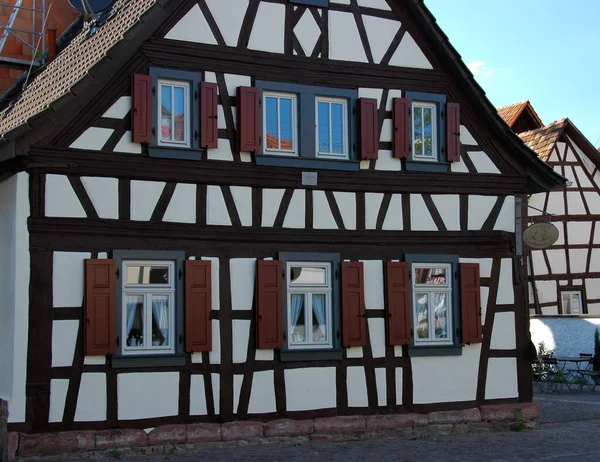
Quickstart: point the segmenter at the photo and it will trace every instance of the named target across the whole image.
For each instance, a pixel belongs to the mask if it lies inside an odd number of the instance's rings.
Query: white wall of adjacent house
[[[27,219],[29,215],[29,178],[27,173],[22,172],[0,182],[0,372],[0,398],[9,400],[9,422],[23,422],[25,418],[25,389],[27,353],[29,297],[29,238],[27,226]]]

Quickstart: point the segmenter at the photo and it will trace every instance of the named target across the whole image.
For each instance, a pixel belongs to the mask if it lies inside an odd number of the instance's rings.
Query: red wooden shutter
[[[111,259],[86,259],[85,264],[85,297],[84,310],[85,318],[84,335],[85,355],[101,355],[114,354],[116,345],[115,326],[116,295],[115,284],[115,261]]]
[[[211,262],[199,260],[186,260],[186,289],[185,310],[186,342],[186,352],[204,352],[211,351],[212,345],[212,325],[210,319],[210,314],[212,307],[212,291]]]
[[[409,264],[405,262],[388,262],[386,265],[386,297],[387,327],[388,341],[389,345],[401,345],[408,344],[412,341],[411,330],[410,286],[409,277]]]
[[[366,338],[366,320],[364,296],[364,289],[363,262],[342,262],[342,317],[343,347],[360,346],[364,346]]]
[[[282,281],[282,266],[280,261],[258,260],[257,265],[257,318],[256,322],[257,326],[257,347],[260,349],[274,349],[283,347],[283,320],[282,289],[281,285]]]
[[[367,159],[376,160],[378,156],[379,138],[378,109],[376,99],[364,98],[360,98],[360,118],[361,150],[360,155],[361,159]]]
[[[201,82],[200,108],[201,142],[201,147],[206,148],[218,148],[218,105],[217,84],[205,82]]]
[[[446,106],[447,122],[447,160],[451,162],[459,162],[461,158],[460,155],[460,103],[452,103],[448,102]]]
[[[393,119],[393,155],[397,158],[408,158],[409,154],[410,133],[409,130],[409,100],[405,98],[394,98],[393,101],[392,113]]]
[[[238,87],[237,92],[237,123],[238,145],[239,151],[254,152],[259,151],[260,141],[260,89],[252,87]]]
[[[482,343],[481,309],[480,292],[480,281],[479,264],[464,263],[460,264],[461,290],[462,324],[462,339],[463,343]]]
[[[132,141],[140,143],[152,143],[152,77],[148,75],[133,74],[132,79]]]

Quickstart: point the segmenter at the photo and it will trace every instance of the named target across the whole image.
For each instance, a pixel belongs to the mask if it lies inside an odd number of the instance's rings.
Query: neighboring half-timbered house
[[[12,431],[43,432],[78,429],[149,428],[164,424],[444,411],[531,400],[526,272],[519,239],[525,196],[563,186],[563,179],[543,163],[502,121],[420,0],[118,0],[93,34],[83,30],[0,114],[2,177],[0,188],[2,295],[2,362],[10,370],[0,378],[0,394],[9,397]]]

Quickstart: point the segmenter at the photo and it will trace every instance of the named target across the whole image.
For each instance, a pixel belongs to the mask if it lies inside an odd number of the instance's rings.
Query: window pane
[[[144,332],[144,318],[143,295],[126,296],[126,323],[125,327],[126,343],[126,347],[144,347],[144,342],[143,334]]]
[[[169,271],[167,266],[161,266],[142,265],[138,266],[126,266],[126,284],[169,284]]]
[[[153,295],[152,300],[152,346],[169,346],[169,328],[170,324],[169,319],[169,295]]]
[[[572,294],[571,297],[571,302],[570,311],[568,311],[572,314],[579,314],[581,313],[580,300],[579,294]]]
[[[321,267],[322,268],[308,267],[295,267],[291,267],[290,283],[293,285],[303,284],[307,285],[320,284],[326,284],[326,269]]]
[[[447,268],[415,268],[415,278],[416,284],[444,285],[448,285],[447,274],[446,275]]]
[[[266,127],[267,149],[279,149],[278,128],[279,118],[278,109],[277,98],[271,97],[266,97]]]
[[[172,86],[162,85],[161,88],[161,136],[160,134],[162,140],[172,140]]]
[[[185,141],[185,113],[185,89],[181,87],[174,87],[174,140],[179,141]]]
[[[448,339],[448,293],[432,293],[432,299],[434,311],[435,335],[436,339]]]
[[[324,294],[313,294],[312,297],[312,339],[315,342],[328,342],[327,310],[326,295]]]
[[[280,132],[280,149],[290,151],[294,149],[293,144],[293,105],[291,99],[282,98],[280,100],[280,123],[281,127]]]
[[[416,301],[417,339],[429,339],[429,331],[428,308],[428,293],[417,293],[415,296]]]
[[[423,144],[424,150],[424,155],[429,157],[433,157],[432,136],[432,108],[424,108],[423,111],[424,138]]]
[[[305,314],[305,298],[304,294],[291,294],[291,306],[289,307],[289,311],[291,330],[291,336],[290,334],[291,343],[306,343]]]
[[[562,295],[562,305],[563,313],[569,313],[570,311],[570,294],[566,292],[563,292]]]
[[[414,107],[413,123],[414,127],[413,137],[414,145],[414,155],[419,156],[423,156],[423,145],[422,140],[423,136],[422,129],[422,108],[418,107]]]
[[[319,152],[324,153],[330,153],[329,122],[329,103],[323,102],[318,102],[318,125],[319,147]]]
[[[343,105],[336,103],[331,103],[331,115],[332,137],[332,153],[339,154],[344,154],[344,128]]]

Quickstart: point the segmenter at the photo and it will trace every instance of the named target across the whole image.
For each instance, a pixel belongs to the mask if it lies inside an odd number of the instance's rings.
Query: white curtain
[[[316,294],[312,296],[312,308],[322,333],[326,338],[326,298],[324,294]]]
[[[138,304],[139,296],[127,296],[127,311],[126,334],[126,338],[129,337],[131,331],[134,323],[136,311]]]
[[[153,297],[152,303],[152,307],[154,319],[158,325],[160,331],[164,338],[162,345],[168,345],[169,343],[168,332],[169,334],[169,320],[168,305],[169,299],[167,295],[162,297]]]
[[[291,294],[291,321],[292,331],[298,322],[300,314],[302,310],[304,303],[304,294]]]
[[[435,320],[435,338],[448,338],[447,326],[448,328],[447,309],[447,293],[433,293],[434,318]]]

